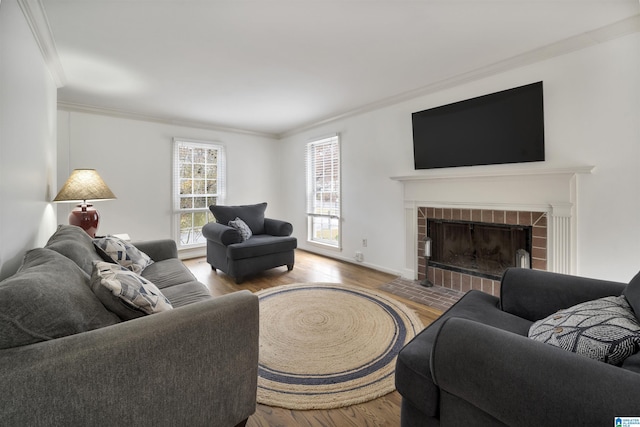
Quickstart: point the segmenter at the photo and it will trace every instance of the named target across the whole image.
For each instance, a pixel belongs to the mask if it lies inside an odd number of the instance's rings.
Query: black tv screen
[[[541,161],[545,161],[544,135],[543,86],[542,81],[418,112],[412,114],[415,169],[424,169]]]

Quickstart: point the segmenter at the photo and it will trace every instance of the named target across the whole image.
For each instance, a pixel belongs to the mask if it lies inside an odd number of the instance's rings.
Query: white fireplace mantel
[[[439,169],[425,170],[409,175],[391,177],[392,180],[403,182],[448,179],[462,179],[485,178],[526,176],[563,175],[589,174],[594,170],[595,166],[587,165],[580,165],[556,167],[550,167],[542,166],[536,163],[529,165],[520,165],[503,167],[499,166],[494,167],[490,166]]]
[[[417,207],[429,207],[531,211],[547,212],[549,221],[548,232],[549,270],[568,274],[575,273],[576,223],[576,215],[577,175],[593,173],[595,166],[585,165],[553,166],[542,163],[502,165],[428,170],[402,176],[394,176],[390,179],[403,183],[405,218],[405,250],[406,256],[404,277],[417,278]]]

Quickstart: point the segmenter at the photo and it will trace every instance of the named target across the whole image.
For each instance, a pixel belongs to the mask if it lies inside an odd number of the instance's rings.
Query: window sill
[[[307,240],[307,244],[316,247],[331,251],[340,252],[343,250],[340,246],[335,246],[315,241],[309,240]]]

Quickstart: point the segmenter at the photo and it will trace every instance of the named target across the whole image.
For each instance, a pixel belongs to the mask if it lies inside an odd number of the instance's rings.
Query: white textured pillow
[[[629,304],[624,296],[611,296],[579,304],[563,310],[536,322],[531,326],[528,336],[533,339],[600,361],[615,365],[619,365],[628,357],[632,355],[640,349],[640,326]]]
[[[248,239],[252,236],[252,232],[250,228],[243,220],[238,217],[236,217],[234,221],[229,221],[228,225],[238,230],[241,236],[243,241],[247,240]]]
[[[119,265],[106,262],[96,261],[94,267],[91,282],[91,288],[106,308],[118,315],[122,319],[127,320],[147,314],[151,314],[169,310],[173,308],[169,301],[153,283],[131,271]]]
[[[105,236],[105,237],[94,239],[94,244],[100,248],[116,262],[122,266],[127,268],[132,271],[139,274],[149,265],[153,263],[153,262],[149,256],[143,252],[139,250],[133,245],[121,239],[114,236]]]

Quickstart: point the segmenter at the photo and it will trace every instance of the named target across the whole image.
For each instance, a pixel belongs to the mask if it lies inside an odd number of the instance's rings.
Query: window
[[[225,152],[223,146],[204,142],[174,139],[174,164],[173,168],[174,178],[174,234],[179,249],[204,245],[207,241],[202,235],[202,227],[207,223],[214,220],[208,206],[224,203],[225,187]]]
[[[318,243],[337,248],[341,247],[341,235],[340,158],[340,150],[339,135],[308,142],[306,150],[307,200],[308,232],[308,241]]]

